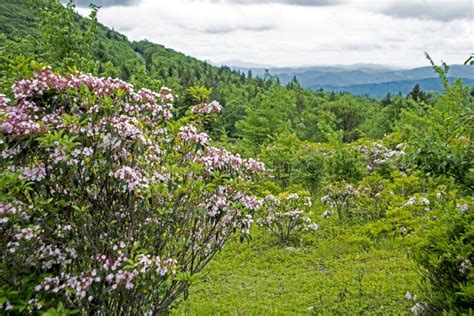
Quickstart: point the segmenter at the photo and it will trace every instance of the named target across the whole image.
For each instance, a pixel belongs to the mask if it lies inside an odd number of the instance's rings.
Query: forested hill
[[[105,72],[111,76],[129,80],[133,75],[137,76],[141,67],[146,66],[147,74],[153,77],[162,80],[167,84],[181,86],[200,84],[214,87],[218,81],[232,82],[242,80],[238,72],[225,67],[218,68],[160,45],[147,41],[131,42],[123,35],[98,23],[95,35],[95,41],[93,49],[94,57],[101,62],[99,72]],[[0,2],[0,32],[5,34],[7,38],[12,39],[28,36],[37,36],[39,19],[38,8],[33,0],[5,0]],[[84,19],[77,15],[78,27],[83,27]],[[54,9],[61,9],[56,5]],[[112,65],[106,65],[108,61]]]

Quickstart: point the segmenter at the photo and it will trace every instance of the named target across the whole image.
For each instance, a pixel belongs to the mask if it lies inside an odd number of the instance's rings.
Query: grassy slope
[[[274,239],[259,228],[254,229],[254,240],[248,245],[239,243],[237,239],[232,240],[210,265],[205,270],[201,278],[191,289],[189,299],[180,305],[174,314],[181,315],[294,315],[309,313],[328,315],[377,314],[381,315],[408,314],[411,303],[405,300],[404,293],[415,290],[418,277],[413,263],[409,259],[399,243],[388,241],[378,244],[360,238],[349,228],[339,228],[330,219],[322,222],[321,229],[304,238],[300,247],[287,247],[276,243]],[[357,276],[362,274],[362,282],[357,282]]]

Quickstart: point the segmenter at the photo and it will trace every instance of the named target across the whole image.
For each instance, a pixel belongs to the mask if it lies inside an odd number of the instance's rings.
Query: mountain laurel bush
[[[224,245],[230,236],[237,231],[245,238],[253,221],[252,214],[260,204],[250,190],[250,185],[266,167],[259,161],[240,157],[220,148],[210,146],[211,138],[201,130],[206,116],[213,115],[222,108],[217,102],[201,102],[182,120],[172,119],[174,93],[164,86],[158,93],[145,89],[134,91],[133,86],[121,80],[76,73],[62,76],[45,67],[34,73],[33,77],[18,81],[13,86],[13,100],[0,95],[0,257],[0,300],[3,307],[13,313],[32,313],[69,310],[86,314],[159,314],[165,312],[180,295],[186,295],[194,274],[198,273]]]

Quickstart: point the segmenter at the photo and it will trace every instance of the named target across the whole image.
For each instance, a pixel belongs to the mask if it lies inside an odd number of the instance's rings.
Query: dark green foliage
[[[361,155],[354,150],[342,146],[337,148],[333,154],[327,159],[327,163],[328,175],[331,181],[339,182],[340,181],[357,181],[361,179],[367,173],[365,165],[363,165]]]
[[[349,142],[358,139],[360,135],[359,128],[368,114],[369,109],[368,106],[372,104],[363,103],[350,96],[344,96],[336,100],[325,105],[325,109],[335,115],[336,130],[343,130],[343,138],[344,142]]]
[[[473,124],[472,116],[473,104],[473,99],[458,80],[442,95],[433,106],[427,109],[420,105],[412,111],[404,111],[399,128],[403,135],[410,144],[409,161],[415,164],[422,170],[428,174],[437,177],[450,177],[470,190],[474,189],[474,178],[473,174],[474,162],[474,151],[471,139]]]
[[[407,96],[407,98],[409,98],[417,102],[422,102],[427,103],[427,102],[429,98],[428,94],[427,94],[422,90],[420,85],[418,84],[416,84],[413,89]]]

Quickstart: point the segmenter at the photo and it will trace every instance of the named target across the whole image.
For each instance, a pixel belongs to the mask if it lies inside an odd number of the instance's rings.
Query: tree
[[[291,95],[287,94],[285,89],[278,85],[274,85],[268,91],[261,91],[253,101],[254,105],[246,109],[246,116],[235,125],[242,136],[244,142],[249,149],[254,150],[259,146],[270,141],[271,137],[284,131],[291,131],[291,120],[294,116],[295,106],[295,100]]]
[[[341,130],[345,133],[343,138],[344,142],[349,142],[357,139],[361,135],[358,129],[364,121],[368,111],[367,110],[366,105],[357,100],[350,96],[342,96],[336,100],[325,104],[324,108],[328,111],[332,112],[336,119],[336,129]]]
[[[456,80],[451,86],[447,84],[445,93],[430,107],[426,109],[421,106],[416,107],[410,111],[403,111],[401,120],[397,128],[410,144],[408,155],[411,162],[426,173],[436,177],[450,177],[466,188],[474,189],[473,165],[472,156],[474,155],[472,143],[472,111],[473,99],[469,94],[469,90],[465,88],[460,80]]]
[[[407,99],[411,99],[417,102],[420,102],[427,103],[429,96],[422,90],[420,85],[418,84],[417,83],[409,94],[408,92]]]

